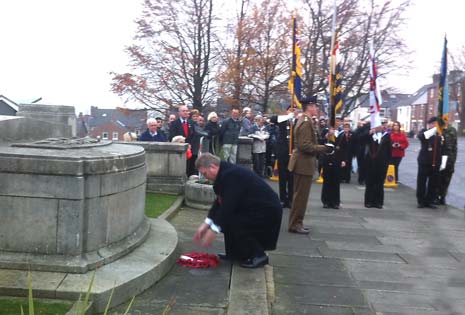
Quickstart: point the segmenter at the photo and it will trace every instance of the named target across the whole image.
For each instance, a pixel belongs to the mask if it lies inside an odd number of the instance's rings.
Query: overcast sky
[[[88,112],[91,105],[102,107],[113,107],[123,105],[122,100],[110,91],[110,71],[121,72],[127,70],[128,59],[123,50],[125,46],[131,43],[135,30],[134,20],[140,15],[141,6],[139,0],[0,0],[0,94],[5,96],[18,103],[27,103],[41,97],[41,104],[74,105],[77,111]],[[465,5],[464,0],[443,0],[439,1],[413,0],[414,4],[409,13],[409,26],[404,35],[411,49],[415,51],[412,65],[413,69],[408,73],[403,73],[403,77],[390,77],[388,82],[395,82],[399,90],[406,93],[412,93],[422,85],[430,83],[432,74],[439,71],[444,34],[447,33],[450,51],[456,51],[465,44],[465,36],[461,35],[460,23]]]

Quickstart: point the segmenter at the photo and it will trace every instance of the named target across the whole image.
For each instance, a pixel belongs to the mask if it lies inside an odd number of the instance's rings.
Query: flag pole
[[[292,19],[292,55],[291,74],[291,78],[292,82],[295,82],[296,70],[295,72],[296,58],[296,47],[295,49],[296,41],[296,24],[295,26],[296,19],[295,14],[293,14]],[[293,122],[292,118],[289,122],[289,155],[291,155],[293,150]],[[295,108],[295,101],[294,103],[295,93],[295,87],[293,86],[291,93],[291,100],[290,109],[293,114],[295,111],[294,106]]]
[[[336,62],[335,57],[333,54],[336,38],[336,25],[337,9],[336,0],[334,0],[333,3],[332,29],[331,34],[330,58],[329,85],[329,97],[330,95],[329,104],[329,115],[330,113],[329,122],[330,128],[335,128],[336,121],[335,102],[335,88],[336,80],[334,72],[335,72]],[[335,141],[335,137],[336,136],[332,135],[330,140]]]

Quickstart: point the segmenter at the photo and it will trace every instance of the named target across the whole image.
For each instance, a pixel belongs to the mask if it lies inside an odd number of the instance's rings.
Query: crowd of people
[[[257,113],[246,107],[241,110],[233,108],[227,117],[221,120],[216,112],[210,112],[205,116],[196,109],[190,109],[186,106],[180,106],[177,113],[170,114],[165,120],[160,118],[148,118],[147,123],[147,130],[140,134],[138,141],[183,142],[188,143],[186,172],[188,176],[198,173],[195,162],[200,152],[209,152],[234,165],[237,161],[238,140],[240,136],[253,138],[252,153],[253,171],[259,176],[265,178],[272,175],[273,168],[277,165],[279,181],[279,196],[283,207],[291,209],[294,196],[294,173],[288,169],[291,155],[289,151],[289,139],[295,136],[293,145],[298,138],[294,130],[297,125],[297,119],[303,115],[302,110],[288,108],[285,114],[267,116]],[[339,191],[341,183],[350,183],[355,174],[358,185],[366,185],[364,205],[369,208],[382,208],[384,201],[384,183],[388,165],[394,165],[395,182],[400,181],[399,166],[409,145],[409,140],[398,121],[382,121],[380,125],[372,128],[369,122],[359,121],[353,129],[352,122],[336,117],[335,127],[329,127],[327,117],[318,117],[318,109],[307,115],[316,135],[316,145],[330,145],[333,149],[331,154],[315,152],[316,166],[323,181],[321,200],[324,208],[339,208],[341,203]],[[417,197],[418,207],[433,207],[444,204],[448,186],[454,170],[457,147],[456,131],[452,126],[448,126],[441,135],[437,135],[435,116],[428,123],[428,127],[418,133],[417,137],[421,143],[421,149],[418,156]]]
[[[179,106],[177,115],[169,115],[166,120],[151,118],[147,120],[147,130],[139,136],[138,141],[180,142],[188,144],[186,172],[188,176],[199,173],[214,183],[213,187],[217,197],[205,221],[196,232],[193,240],[208,247],[220,231],[225,235],[225,253],[219,255],[221,259],[239,259],[243,268],[257,268],[269,262],[265,250],[275,250],[280,228],[282,208],[289,208],[288,232],[299,234],[309,234],[309,228],[303,225],[312,183],[315,175],[319,175],[323,180],[321,199],[324,208],[339,209],[341,202],[340,183],[350,183],[355,173],[357,183],[365,186],[364,204],[366,208],[384,208],[384,185],[389,165],[393,165],[395,182],[399,182],[399,166],[410,143],[398,121],[380,121],[379,125],[371,126],[369,122],[359,121],[354,129],[349,121],[336,117],[334,126],[329,126],[326,117],[318,117],[319,112],[316,96],[301,100],[302,110],[288,108],[286,113],[266,117],[259,113],[254,114],[248,106],[241,111],[233,107],[228,117],[220,121],[218,114],[212,111],[205,116],[197,110],[191,110],[186,106]],[[428,126],[416,135],[421,145],[418,158],[417,188],[416,192],[418,208],[435,208],[446,203],[447,191],[454,169],[457,152],[457,136],[454,127],[447,125],[438,131],[436,116],[428,119]],[[240,136],[253,138],[252,150],[253,170],[234,166],[237,162],[238,141]],[[262,179],[272,175],[264,170],[277,164],[279,180],[279,194],[274,193]]]

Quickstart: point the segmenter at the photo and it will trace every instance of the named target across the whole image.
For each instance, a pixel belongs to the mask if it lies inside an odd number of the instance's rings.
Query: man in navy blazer
[[[156,119],[150,117],[147,121],[147,125],[148,129],[140,135],[139,140],[140,141],[147,141],[166,142],[167,140],[166,135],[160,130],[158,130],[159,124]]]

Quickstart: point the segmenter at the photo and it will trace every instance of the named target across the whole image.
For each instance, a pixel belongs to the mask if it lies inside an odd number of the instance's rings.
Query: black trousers
[[[437,191],[437,197],[444,198],[446,197],[453,173],[454,173],[454,168],[452,167],[446,167],[445,169],[439,172],[439,177]]]
[[[350,182],[351,178],[352,164],[352,159],[349,159],[347,162],[345,167],[341,167],[340,170],[340,180],[344,182]]]
[[[323,182],[321,194],[321,199],[322,203],[327,205],[331,207],[340,205],[340,172],[341,168],[338,166],[330,166],[328,165],[323,167]]]
[[[439,174],[438,167],[434,167],[430,165],[418,164],[417,185],[417,189],[416,193],[417,201],[419,205],[429,205],[435,200],[437,191]]]
[[[264,177],[265,159],[265,157],[266,153],[264,152],[262,153],[254,153],[252,154],[253,160],[253,168],[256,174],[257,174],[261,177]]]
[[[363,184],[365,183],[366,173],[366,162],[365,158],[364,153],[362,153],[357,155],[358,177],[358,182],[359,184]]]
[[[279,187],[279,198],[282,203],[290,206],[292,204],[293,192],[293,175],[288,169],[289,159],[278,159],[278,165]]]
[[[255,220],[245,217],[235,218],[233,223],[222,228],[222,232],[224,233],[225,251],[226,254],[234,259],[243,260],[251,258],[255,256],[263,256],[267,250],[272,250],[276,249],[278,239],[281,225],[282,213],[282,209],[280,212],[275,215],[259,220]]]
[[[378,164],[370,163],[372,161],[367,161],[367,165],[365,181],[366,186],[364,199],[365,205],[378,206],[383,206],[384,202],[384,184],[388,165],[382,165]]]

